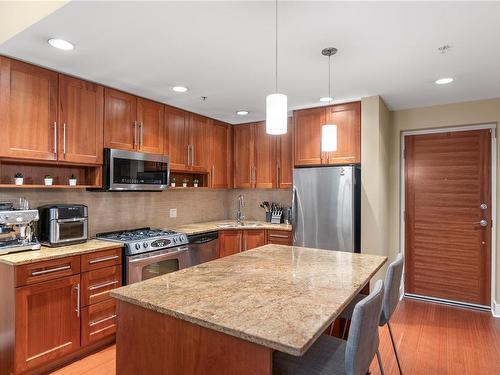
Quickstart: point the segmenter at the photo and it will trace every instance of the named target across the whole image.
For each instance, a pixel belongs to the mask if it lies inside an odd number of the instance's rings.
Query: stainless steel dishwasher
[[[190,257],[191,261],[191,265],[196,265],[216,259],[219,257],[218,236],[218,232],[210,232],[206,233],[188,236]]]

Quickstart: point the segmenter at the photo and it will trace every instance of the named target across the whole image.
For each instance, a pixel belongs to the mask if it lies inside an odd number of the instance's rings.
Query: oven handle
[[[85,222],[89,219],[85,218],[71,218],[69,219],[57,219],[56,222],[59,223],[72,223],[81,222]]]
[[[157,255],[145,257],[143,257],[136,259],[129,260],[129,264],[130,263],[144,262],[146,260],[150,261],[149,260],[166,257],[168,258],[169,257],[188,250],[188,246],[182,246],[184,247],[179,247],[177,251],[170,252],[164,253]]]

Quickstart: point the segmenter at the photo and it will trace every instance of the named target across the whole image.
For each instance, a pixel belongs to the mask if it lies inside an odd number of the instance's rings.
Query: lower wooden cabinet
[[[88,350],[87,346],[91,344],[99,345],[100,340],[104,343],[116,332],[116,310],[115,301],[108,295],[111,289],[121,286],[121,248],[115,248],[79,256],[79,255],[16,266],[12,266],[0,263],[0,334],[0,374],[45,374],[48,369]]]
[[[270,244],[292,245],[293,240],[292,239],[292,233],[291,231],[281,230],[268,230],[267,233],[267,243]]]
[[[220,257],[224,257],[255,248],[267,244],[266,229],[249,229],[247,230],[231,230],[219,231],[219,251]]]
[[[19,288],[16,293],[15,352],[15,372],[18,373],[33,368],[60,357],[75,350],[80,347],[80,314],[78,297],[79,297],[78,289],[80,288],[80,274]]]

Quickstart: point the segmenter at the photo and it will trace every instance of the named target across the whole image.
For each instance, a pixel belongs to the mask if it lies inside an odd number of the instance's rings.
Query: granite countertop
[[[270,229],[292,231],[292,226],[288,224],[272,224],[267,222],[261,221],[243,221],[246,226],[224,227],[219,226],[216,224],[230,224],[235,223],[235,220],[218,220],[220,221],[204,222],[183,225],[173,228],[174,230],[185,233],[188,235],[197,234],[215,231],[224,230],[239,230],[246,229],[244,230],[261,229]],[[256,226],[253,224],[257,224]]]
[[[295,355],[302,355],[380,268],[386,261],[387,257],[278,245],[267,245],[261,247],[117,289],[111,291],[111,295],[117,299],[184,320],[276,350]]]
[[[13,265],[20,265],[29,263],[54,259],[70,256],[83,254],[113,248],[122,247],[121,243],[92,239],[84,243],[59,247],[50,247],[42,246],[40,250],[34,250],[8,254],[0,256],[0,263],[3,263]]]

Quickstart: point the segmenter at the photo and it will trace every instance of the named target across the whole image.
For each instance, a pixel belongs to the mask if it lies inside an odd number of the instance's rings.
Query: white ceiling
[[[265,119],[265,96],[274,91],[274,3],[249,1],[227,2],[71,2],[1,45],[0,53],[22,59],[232,123]],[[327,58],[320,54],[321,48],[333,46],[340,50],[334,58],[333,95],[338,102],[370,95],[381,95],[392,110],[500,96],[500,3],[456,2],[305,2],[279,1],[279,90],[288,95],[290,109],[317,106],[319,97],[328,95]],[[59,51],[45,43],[49,37],[60,37],[74,42],[77,48],[70,52]],[[437,86],[433,83],[436,78],[453,76],[456,82],[445,86]],[[173,93],[170,88],[175,85],[187,85],[191,90],[184,94]],[[436,49],[445,43],[452,46],[451,52],[441,55]],[[234,115],[238,109],[249,109],[250,115],[243,117]],[[200,96],[208,96],[206,103],[201,101]]]

